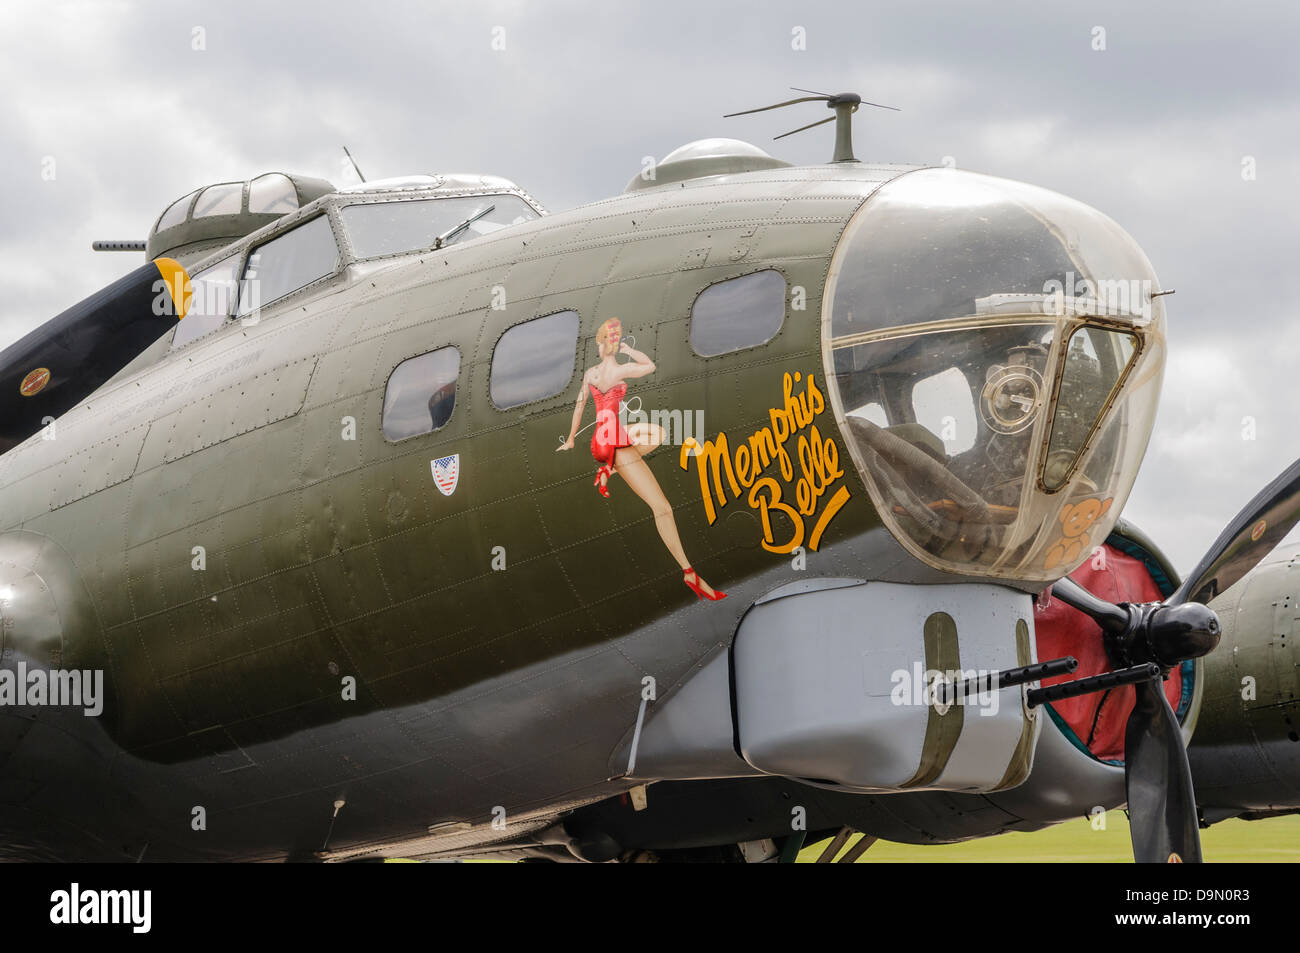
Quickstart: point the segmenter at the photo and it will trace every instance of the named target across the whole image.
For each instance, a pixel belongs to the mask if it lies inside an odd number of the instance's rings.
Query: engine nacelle
[[[1206,683],[1204,701],[1189,752],[1197,800],[1209,820],[1246,812],[1266,812],[1300,808],[1300,648],[1300,606],[1300,552],[1293,550],[1267,561],[1211,603],[1220,618],[1223,634],[1218,649],[1205,658]]]

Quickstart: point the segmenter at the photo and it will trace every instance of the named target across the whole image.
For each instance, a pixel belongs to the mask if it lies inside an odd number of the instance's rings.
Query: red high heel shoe
[[[603,465],[598,468],[596,478],[593,484],[601,495],[607,499],[610,495],[607,486],[608,478],[614,473],[614,467],[611,465]]]
[[[726,598],[726,593],[715,590],[711,595],[700,584],[700,577],[691,567],[687,567],[683,572],[683,581],[701,600],[717,601]],[[688,576],[694,577],[695,581],[691,581]]]

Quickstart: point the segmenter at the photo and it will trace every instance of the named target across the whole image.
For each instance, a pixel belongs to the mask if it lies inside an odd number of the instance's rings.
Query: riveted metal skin
[[[1223,634],[1219,649],[1205,657],[1205,699],[1197,729],[1188,752],[1199,802],[1214,820],[1240,813],[1263,814],[1300,810],[1300,633],[1296,624],[1300,615],[1300,552],[1286,547],[1210,603],[1221,621]]]
[[[761,545],[761,522],[743,497],[730,497],[710,524],[697,473],[669,446],[645,458],[671,506],[696,569],[728,598],[699,603],[662,547],[652,512],[617,478],[606,501],[595,493],[586,452],[558,453],[601,323],[615,316],[656,368],[634,383],[645,407],[702,410],[707,435],[753,433],[781,403],[784,374],[823,381],[821,304],[832,256],[847,223],[875,190],[911,167],[846,164],[750,171],[660,184],[431,251],[374,262],[351,261],[333,192],[196,263],[195,270],[323,213],[340,243],[339,271],[176,350],[158,349],[60,418],[57,441],[30,440],[0,457],[0,587],[47,592],[3,631],[27,645],[60,643],[62,656],[106,671],[105,713],[0,711],[0,855],[113,859],[273,859],[451,852],[529,836],[542,843],[568,843],[557,819],[583,805],[607,801],[639,782],[611,773],[611,755],[626,750],[651,675],[661,703],[728,649],[743,615],[763,594],[811,575],[918,585],[971,582],[917,561],[884,528],[859,475],[843,453],[846,497],[803,569]],[[921,840],[954,839],[1061,819],[1036,814],[1022,787],[1034,734],[1010,732],[993,797],[926,792],[852,802]],[[581,317],[571,377],[561,392],[502,412],[488,397],[494,347],[509,327],[567,309]],[[789,292],[782,327],[765,345],[705,359],[691,349],[688,323],[695,298],[715,283],[768,269],[780,273]],[[443,428],[393,443],[381,430],[386,381],[402,361],[451,345],[462,355],[454,409]],[[1118,803],[1115,769],[1095,764],[1044,729],[1047,753],[1066,766],[1077,797],[1055,801],[1072,814],[1080,803]],[[1029,663],[1031,631],[1011,623],[999,668]],[[46,799],[40,769],[58,745],[80,752],[58,760],[59,799]],[[439,492],[430,463],[457,456],[455,490]],[[513,185],[453,180],[455,194],[489,194]],[[842,441],[830,409],[815,418],[824,436]],[[78,831],[68,818],[97,816],[96,837]],[[998,580],[1019,601],[1034,585]],[[1042,777],[1038,789],[1058,796],[1068,785]],[[207,829],[193,828],[194,807],[203,806]],[[510,819],[504,831],[492,825],[497,806]]]
[[[908,168],[861,165],[768,170],[646,189],[375,268],[356,267],[264,309],[256,324],[236,321],[110,384],[61,418],[58,441],[31,440],[0,458],[0,530],[33,534],[75,554],[75,578],[87,593],[85,619],[61,633],[68,646],[94,646],[109,662],[115,716],[74,726],[110,756],[107,774],[86,761],[80,787],[94,798],[113,790],[141,805],[150,856],[278,856],[319,847],[330,811],[317,818],[320,785],[373,793],[374,801],[349,796],[330,846],[376,844],[483,813],[502,801],[513,814],[543,805],[554,813],[554,794],[591,801],[620,789],[605,780],[644,669],[671,686],[730,638],[748,601],[789,575],[789,563],[756,546],[756,522],[708,531],[696,476],[677,467],[675,446],[650,459],[696,559],[731,599],[701,607],[660,548],[649,511],[621,485],[608,503],[593,493],[587,465],[556,451],[598,324],[616,315],[658,367],[637,389],[647,406],[702,408],[709,433],[759,424],[789,369],[820,377],[820,297],[832,251],[847,220],[875,188]],[[767,346],[706,359],[689,348],[688,319],[694,298],[713,282],[771,268],[807,296]],[[561,394],[502,412],[487,397],[492,350],[507,327],[563,308],[578,311],[582,323],[572,380]],[[380,430],[384,388],[391,370],[408,358],[449,344],[463,355],[454,413],[445,428],[392,444]],[[852,499],[826,530],[818,572],[843,575],[850,569],[910,583],[942,576],[910,560],[881,528],[855,474],[846,475]],[[459,453],[461,474],[454,494],[442,496],[430,481],[430,460]],[[316,211],[310,206],[242,240],[246,248]],[[190,830],[189,811],[200,803],[220,837]],[[0,803],[0,822],[33,805],[21,794]],[[493,572],[491,550],[506,547],[508,571]],[[497,287],[508,289],[504,308],[491,307]],[[342,697],[345,678],[355,679],[355,701]],[[357,439],[340,438],[350,416]],[[735,500],[722,517],[749,508]]]

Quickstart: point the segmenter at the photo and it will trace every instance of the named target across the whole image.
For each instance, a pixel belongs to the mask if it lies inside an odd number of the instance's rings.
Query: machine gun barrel
[[[959,698],[1002,688],[1015,686],[1074,671],[1078,665],[1078,660],[1071,656],[1061,658],[992,673],[987,673],[976,678],[967,680],[955,686],[954,697]]]
[[[1128,684],[1133,684],[1151,679],[1160,675],[1161,667],[1153,661],[1139,665],[1047,687],[1031,690],[1028,694],[1028,705],[1034,707],[1043,703],[1077,696]]]
[[[92,251],[112,251],[145,252],[147,243],[143,240],[94,240],[92,244]]]

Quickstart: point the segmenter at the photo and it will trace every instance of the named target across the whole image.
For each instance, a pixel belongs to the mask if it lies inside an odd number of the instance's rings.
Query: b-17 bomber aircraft
[[[0,857],[36,860],[348,860],[485,857],[557,861],[790,860],[804,843],[889,840],[926,845],[1034,829],[1127,804],[1137,861],[1200,860],[1199,826],[1300,811],[1296,625],[1300,551],[1260,564],[1300,518],[1300,461],[1263,488],[1183,580],[1149,537],[1120,517],[1149,441],[1165,363],[1167,293],[1140,247],[1108,216],[1055,192],[971,171],[858,162],[850,139],[856,94],[810,94],[837,122],[833,161],[798,167],[734,138],[693,141],[636,173],[622,194],[553,215],[513,182],[486,174],[427,174],[347,186],[279,172],[200,188],[167,206],[141,244],[146,263],[0,352]]]

